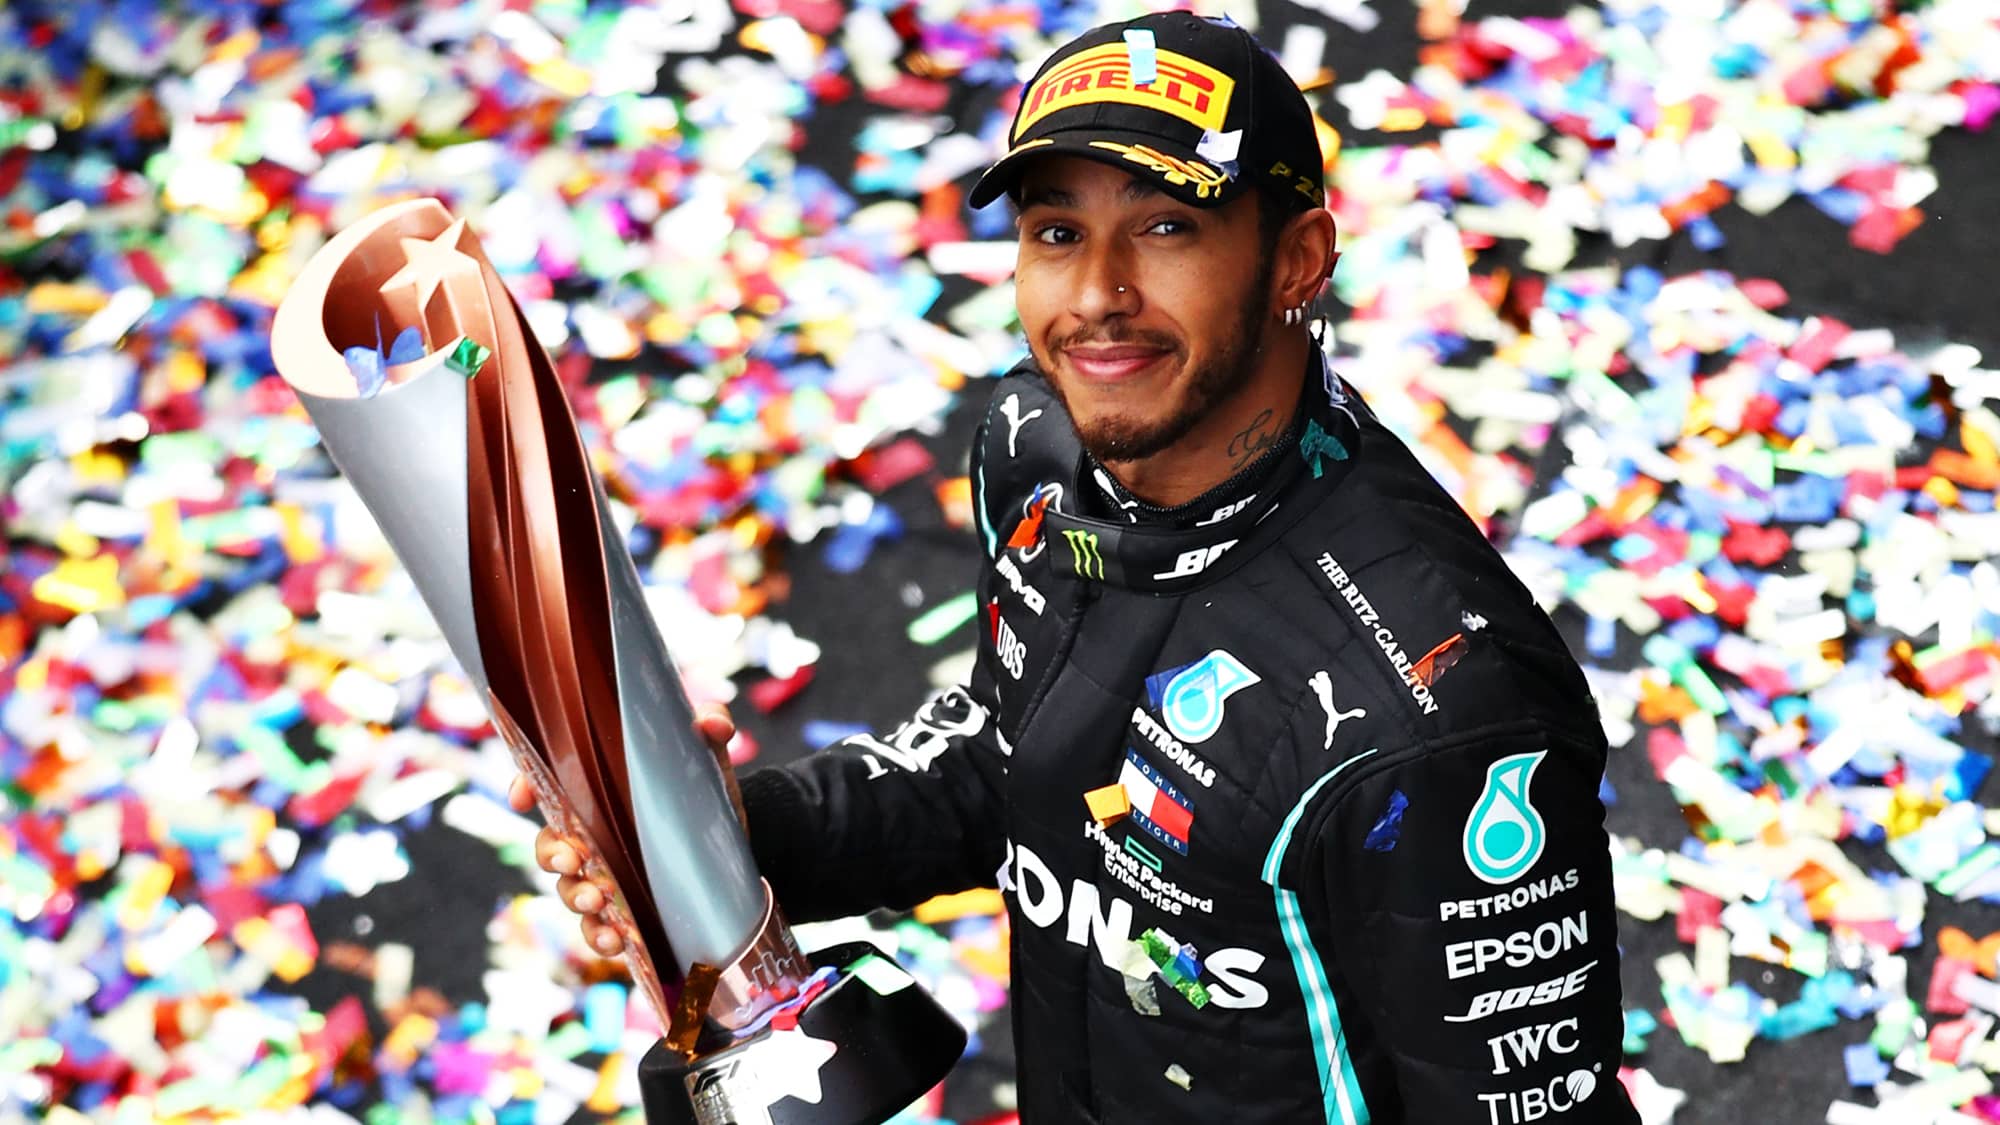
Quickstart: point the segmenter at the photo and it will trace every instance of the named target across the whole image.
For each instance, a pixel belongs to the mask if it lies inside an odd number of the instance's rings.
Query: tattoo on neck
[[[1264,450],[1275,444],[1280,436],[1278,430],[1271,425],[1274,413],[1271,409],[1264,409],[1242,430],[1233,436],[1226,452],[1232,459],[1230,469],[1231,473],[1239,471]]]

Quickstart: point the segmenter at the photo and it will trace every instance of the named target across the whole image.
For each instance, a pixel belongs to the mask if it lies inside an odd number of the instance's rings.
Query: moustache
[[[1085,344],[1106,345],[1132,345],[1170,352],[1180,351],[1179,341],[1164,333],[1142,330],[1104,332],[1093,330],[1083,330],[1068,336],[1053,338],[1050,343],[1051,352],[1059,352]]]

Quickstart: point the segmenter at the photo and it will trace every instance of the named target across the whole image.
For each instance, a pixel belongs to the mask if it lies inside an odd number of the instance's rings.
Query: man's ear
[[[1286,226],[1281,238],[1277,271],[1280,307],[1289,308],[1308,303],[1317,298],[1330,278],[1340,253],[1335,247],[1336,231],[1332,215],[1323,208],[1313,208],[1294,217]]]

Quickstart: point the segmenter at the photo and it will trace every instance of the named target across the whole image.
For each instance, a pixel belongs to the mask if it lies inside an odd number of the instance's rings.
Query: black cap
[[[968,202],[980,208],[1014,187],[1028,157],[1059,153],[1097,160],[1155,180],[1165,192],[1193,206],[1222,206],[1260,182],[1300,210],[1325,204],[1322,157],[1312,113],[1294,81],[1246,29],[1232,23],[1176,10],[1094,28],[1054,52],[1027,85],[1008,136],[1009,151],[978,180]]]

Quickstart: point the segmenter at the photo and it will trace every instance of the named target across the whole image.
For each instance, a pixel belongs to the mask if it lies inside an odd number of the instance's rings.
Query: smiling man
[[[1026,86],[1004,156],[975,187],[976,206],[1009,194],[1019,209],[1018,306],[1031,357],[999,383],[972,455],[981,541],[981,642],[972,681],[931,701],[893,735],[855,737],[792,766],[745,776],[742,803],[758,861],[792,920],[826,918],[986,885],[1005,890],[1012,925],[1013,1003],[1022,1119],[1039,1122],[1625,1123],[1638,1121],[1617,1077],[1623,1029],[1611,877],[1598,794],[1606,750],[1593,699],[1558,633],[1468,518],[1328,366],[1305,321],[1336,260],[1313,119],[1299,91],[1247,31],[1178,12],[1100,28],[1059,49]],[[601,952],[619,949],[572,845],[545,832],[537,853]],[[718,745],[730,735],[726,716],[708,716],[703,731]]]

